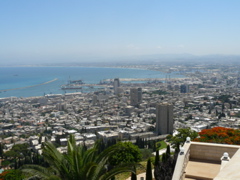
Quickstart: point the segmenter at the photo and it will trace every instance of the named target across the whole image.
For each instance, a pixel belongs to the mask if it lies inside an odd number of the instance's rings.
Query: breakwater
[[[28,86],[16,88],[8,89],[0,90],[0,92],[4,92],[9,91],[16,90],[29,88],[39,86],[51,83],[58,80],[58,78],[56,78],[54,79],[50,81],[49,81],[39,84]]]

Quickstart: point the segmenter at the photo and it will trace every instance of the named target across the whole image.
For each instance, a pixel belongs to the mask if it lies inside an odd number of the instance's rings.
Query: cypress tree
[[[151,161],[149,158],[147,164],[146,176],[146,180],[152,180],[152,172]]]
[[[166,153],[163,153],[162,156],[162,162],[165,163],[167,159],[166,157]]]
[[[132,171],[131,176],[131,180],[137,180],[137,176],[135,172],[134,174]]]
[[[159,165],[160,158],[159,154],[159,150],[156,151],[155,161],[154,165],[157,166]]]
[[[18,169],[18,163],[15,157],[14,162],[14,169]]]
[[[156,151],[157,150],[156,145],[156,141],[153,141],[153,151]]]
[[[134,172],[131,173],[131,180],[137,180],[136,167],[134,165]]]
[[[0,143],[0,157],[3,157],[3,152],[4,154],[3,149],[3,145],[4,144]]]
[[[171,155],[170,152],[170,146],[168,144],[166,152],[166,159],[169,159]]]
[[[180,142],[178,142],[176,143],[175,152],[179,153],[180,151]]]

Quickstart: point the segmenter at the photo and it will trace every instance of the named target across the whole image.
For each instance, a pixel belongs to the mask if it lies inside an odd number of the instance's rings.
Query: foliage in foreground
[[[20,180],[24,179],[24,177],[21,171],[19,170],[7,170],[3,172],[0,174],[0,180]]]
[[[171,142],[172,146],[173,147],[175,148],[180,145],[183,146],[184,142],[185,142],[187,137],[190,137],[191,139],[192,140],[196,138],[197,138],[198,134],[198,133],[194,131],[189,128],[179,128],[181,129],[177,129],[178,133],[177,135],[173,136],[169,135],[167,138],[168,141]]]
[[[165,154],[163,154],[161,161],[157,155],[155,161],[154,166],[154,176],[156,180],[171,180],[173,175],[177,159],[179,151],[178,147],[177,149],[176,147],[174,155],[171,156],[169,150],[166,150],[166,152]]]
[[[43,155],[45,160],[50,164],[50,168],[45,168],[41,166],[35,165],[23,166],[23,172],[32,174],[32,175],[41,177],[43,179],[49,179],[50,176],[55,179],[74,180],[107,180],[113,177],[117,174],[124,172],[135,172],[134,166],[129,164],[124,164],[117,166],[113,167],[109,166],[109,158],[115,154],[119,149],[123,151],[125,150],[124,147],[112,146],[99,153],[99,145],[100,144],[96,143],[93,148],[87,149],[83,146],[77,146],[75,140],[74,136],[71,135],[68,141],[67,152],[66,154],[61,154],[51,142],[45,142],[43,149]]]

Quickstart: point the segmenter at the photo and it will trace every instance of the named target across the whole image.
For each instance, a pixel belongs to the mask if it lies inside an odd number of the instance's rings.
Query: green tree
[[[135,172],[134,174],[132,171],[131,176],[131,180],[137,180],[137,176]]]
[[[3,152],[4,154],[3,149],[3,145],[4,144],[0,143],[0,157],[3,157]]]
[[[16,157],[20,158],[26,156],[30,153],[30,150],[27,148],[29,148],[29,144],[25,144],[27,143],[23,144],[17,144],[13,146],[11,150],[4,153],[4,156],[7,158],[16,158]]]
[[[131,180],[137,180],[137,177],[135,165],[134,168],[135,174],[133,171],[131,174]]]
[[[142,156],[142,160],[146,160],[153,156],[152,151],[151,149],[140,149]]]
[[[158,149],[156,152],[156,153],[154,166],[160,165],[159,164],[160,160],[159,151]]]
[[[151,161],[149,158],[147,164],[146,176],[146,180],[152,180],[152,172]]]
[[[124,172],[135,172],[133,166],[128,164],[122,164],[121,166],[117,166],[110,168],[108,162],[110,157],[114,155],[119,149],[116,148],[123,148],[119,150],[123,152],[125,147],[118,147],[112,146],[106,149],[100,153],[98,152],[99,144],[95,143],[94,147],[85,150],[84,146],[77,146],[74,136],[70,135],[67,148],[67,153],[65,154],[60,153],[56,148],[51,142],[45,142],[43,148],[43,155],[46,161],[50,164],[50,168],[45,168],[41,166],[33,165],[27,165],[23,166],[22,170],[26,173],[30,173],[34,175],[38,175],[44,179],[48,179],[50,177],[55,178],[59,177],[60,179],[69,180],[107,180],[113,178],[117,174]]]
[[[162,162],[164,162],[164,164],[167,160],[167,158],[166,153],[163,153],[162,156]]]
[[[110,163],[113,165],[118,165],[124,163],[136,163],[142,160],[142,155],[139,148],[135,145],[130,142],[118,142],[118,143],[114,145],[114,148],[118,149],[114,155],[110,158]]]
[[[179,128],[181,129],[177,129],[178,133],[178,134],[174,136],[170,136],[168,137],[168,141],[171,142],[172,145],[175,149],[177,145],[183,145],[186,140],[187,137],[189,137],[193,140],[194,139],[198,136],[198,133],[196,131],[192,130],[189,128]]]

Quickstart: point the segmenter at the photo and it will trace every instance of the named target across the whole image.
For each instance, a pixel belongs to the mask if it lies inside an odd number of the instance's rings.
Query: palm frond
[[[129,172],[136,173],[136,171],[135,164],[123,164],[119,166],[114,168],[106,173],[105,173],[96,179],[93,180],[108,180],[115,176],[115,175],[125,172]]]
[[[65,180],[105,180],[109,179],[115,175],[124,172],[135,172],[133,165],[129,164],[127,165],[125,164],[112,169],[112,170],[108,171],[107,166],[110,157],[115,154],[116,151],[120,149],[118,148],[120,147],[112,146],[104,150],[103,152],[99,153],[100,142],[96,142],[92,148],[88,149],[84,148],[84,146],[77,146],[74,136],[70,134],[70,138],[68,140],[67,153],[65,154],[60,153],[54,145],[50,142],[44,143],[43,152],[44,159],[50,164],[52,170],[35,165],[28,166],[24,166],[23,169],[24,172],[33,173],[38,175],[46,179],[51,176],[55,177],[59,177]]]
[[[44,179],[48,179],[48,177],[55,175],[56,172],[52,170],[54,169],[48,168],[50,169],[41,166],[39,165],[25,165],[20,168],[20,171],[21,169],[23,173],[33,175],[31,176],[36,176],[36,175]]]

